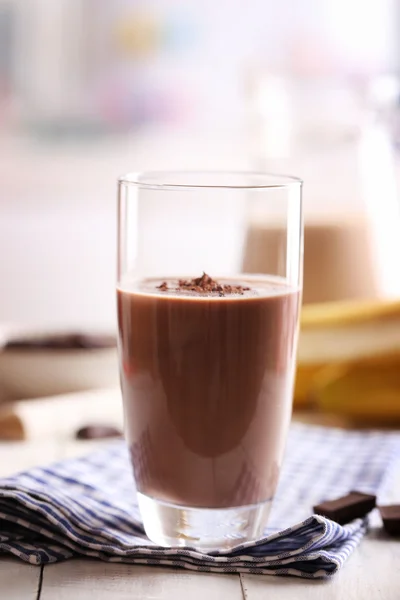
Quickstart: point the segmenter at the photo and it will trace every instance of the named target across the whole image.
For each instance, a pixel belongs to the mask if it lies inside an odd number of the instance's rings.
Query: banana
[[[312,385],[312,396],[318,407],[325,411],[336,414],[340,414],[354,420],[379,424],[395,425],[400,423],[400,356],[381,357],[377,360],[366,361],[353,364],[340,364],[326,367],[317,374]]]
[[[313,388],[315,378],[318,373],[323,369],[325,365],[297,365],[294,394],[294,407],[307,406],[310,402],[312,398],[310,392]]]
[[[321,408],[351,416],[379,419],[395,418],[400,411],[400,300],[386,302],[376,301],[354,301],[307,305],[302,309],[294,402],[294,406],[303,406],[316,399]],[[381,401],[375,399],[380,390]],[[360,401],[362,394],[366,399]]]

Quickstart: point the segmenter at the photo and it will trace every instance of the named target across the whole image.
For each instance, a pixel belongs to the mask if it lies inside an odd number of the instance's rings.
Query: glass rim
[[[164,171],[139,171],[126,173],[118,178],[118,185],[132,185],[144,189],[172,190],[177,189],[181,190],[188,189],[208,189],[221,190],[225,189],[238,190],[251,190],[284,189],[293,186],[298,186],[301,188],[303,184],[303,180],[299,177],[283,174],[260,171],[230,170],[168,170]],[[196,178],[200,179],[205,176],[220,177],[222,179],[227,177],[260,178],[260,183],[239,184],[217,183],[206,183],[196,182]],[[193,183],[180,183],[172,181],[178,179],[183,176],[193,179]]]

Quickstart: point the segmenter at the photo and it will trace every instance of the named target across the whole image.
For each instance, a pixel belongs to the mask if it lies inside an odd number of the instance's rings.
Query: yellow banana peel
[[[340,414],[357,421],[379,424],[396,425],[400,423],[400,355],[395,360],[389,356],[386,363],[381,358],[378,362],[368,361],[358,364],[329,366],[321,370],[316,376],[313,383],[312,394],[314,400],[319,408],[330,413]]]
[[[303,329],[318,328],[322,326],[334,326],[353,325],[356,323],[364,323],[370,321],[382,321],[388,319],[395,318],[400,319],[400,300],[383,301],[375,300],[354,300],[350,301],[345,301],[315,304],[309,304],[302,307],[301,316],[301,326]]]
[[[400,300],[386,302],[375,301],[339,302],[305,306],[302,311],[294,402],[295,407],[304,406],[311,402],[316,403],[323,410],[362,420],[370,420],[377,422],[394,420],[400,421]]]
[[[298,364],[296,374],[294,396],[294,407],[301,407],[309,405],[312,399],[310,391],[313,389],[315,377],[323,369],[325,365],[299,365]]]

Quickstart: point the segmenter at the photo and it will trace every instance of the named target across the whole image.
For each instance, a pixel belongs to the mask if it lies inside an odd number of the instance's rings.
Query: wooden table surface
[[[325,581],[315,581],[269,576],[208,574],[161,568],[104,563],[86,559],[76,559],[43,567],[32,566],[5,555],[0,556],[0,600],[101,600],[109,597],[115,600],[185,600],[218,600],[222,598],[233,600],[260,600],[266,598],[293,600],[365,600],[400,600],[400,540],[387,538],[377,526],[371,530],[351,556],[341,571],[332,579]],[[92,422],[107,422],[119,425],[122,419],[120,398],[117,391],[103,391],[20,403],[16,409],[27,425],[28,441],[0,443],[0,478],[34,465],[48,463],[61,458],[81,455],[102,444],[102,442],[79,442],[73,440],[73,433],[80,425]],[[390,500],[400,502],[400,466],[399,462]]]

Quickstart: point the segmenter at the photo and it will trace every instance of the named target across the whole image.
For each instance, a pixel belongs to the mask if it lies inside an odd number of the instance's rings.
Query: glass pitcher
[[[304,181],[304,303],[314,303],[365,298],[400,297],[400,268],[398,264],[400,253],[400,204],[390,137],[378,115],[369,107],[363,94],[355,87],[335,81],[296,80],[281,76],[265,76],[260,76],[253,87],[251,110],[253,162],[256,169],[299,173]],[[285,224],[255,213],[247,234],[244,270],[256,273],[271,260],[282,245]]]

